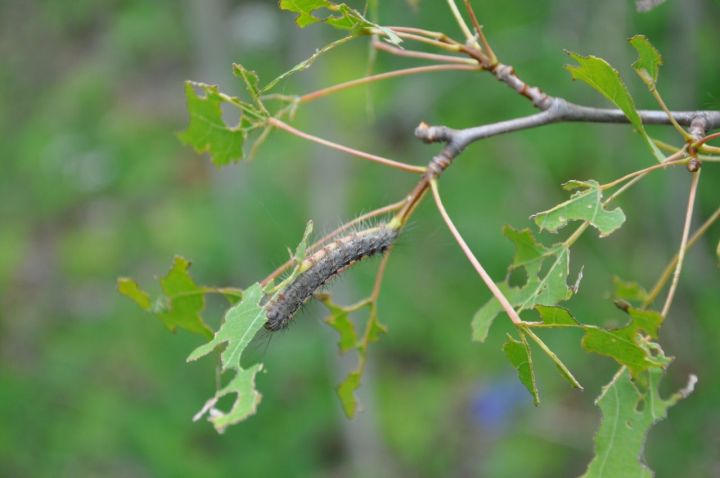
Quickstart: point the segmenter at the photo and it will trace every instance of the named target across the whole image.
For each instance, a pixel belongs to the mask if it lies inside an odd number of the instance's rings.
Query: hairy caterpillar
[[[312,297],[313,293],[335,276],[362,259],[378,254],[384,253],[392,244],[399,234],[399,228],[392,225],[384,224],[367,229],[358,231],[336,239],[304,259],[300,267],[301,273],[289,284],[275,295],[264,305],[268,319],[264,327],[270,331],[275,331],[285,328],[289,323],[299,308]]]

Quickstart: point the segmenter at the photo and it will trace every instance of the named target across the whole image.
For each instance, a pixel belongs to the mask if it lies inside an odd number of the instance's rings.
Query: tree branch
[[[549,106],[542,112],[519,118],[463,129],[454,129],[444,126],[429,126],[423,123],[415,131],[415,136],[427,143],[443,142],[447,144],[456,156],[470,144],[476,141],[493,136],[521,130],[533,128],[553,123],[569,122],[616,123],[629,123],[628,119],[622,111],[618,109],[595,108],[575,104],[558,97],[549,97]],[[703,120],[706,130],[720,128],[720,111],[683,111],[671,113],[680,125],[690,126],[695,119]],[[638,112],[644,124],[671,124],[670,120],[663,110],[639,110]]]

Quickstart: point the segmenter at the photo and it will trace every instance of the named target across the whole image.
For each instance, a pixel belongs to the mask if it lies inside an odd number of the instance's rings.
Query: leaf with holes
[[[502,233],[515,244],[515,254],[512,263],[509,268],[509,273],[519,268],[524,268],[527,276],[525,284],[519,287],[511,286],[508,279],[497,284],[500,289],[509,301],[519,312],[536,307],[538,305],[553,306],[572,297],[572,291],[567,284],[569,269],[569,249],[560,242],[548,247],[538,242],[529,229],[516,230],[509,226],[505,226]],[[493,297],[475,313],[472,322],[473,340],[482,342],[486,339],[489,329],[497,315],[503,310],[500,303]],[[548,266],[541,274],[541,270],[546,261]]]
[[[582,478],[606,478],[627,477],[650,478],[654,475],[643,461],[643,453],[647,436],[652,426],[666,417],[668,409],[691,392],[694,381],[692,376],[688,388],[676,393],[668,399],[663,399],[659,393],[659,384],[664,372],[657,369],[647,371],[646,386],[638,389],[640,381],[633,381],[627,370],[623,367],[615,375],[609,384],[604,387],[596,402],[602,413],[602,419],[595,437],[595,455]]]
[[[535,214],[531,217],[539,228],[555,233],[560,229],[567,225],[569,221],[579,220],[587,221],[599,231],[600,237],[606,237],[619,228],[625,221],[625,213],[619,208],[609,210],[605,209],[602,199],[602,192],[599,184],[595,181],[581,181],[573,180],[564,184],[563,188],[567,190],[577,190],[570,199],[548,210]]]
[[[221,353],[222,370],[225,371],[231,368],[240,368],[240,359],[244,350],[258,331],[262,328],[267,320],[266,313],[259,303],[263,296],[263,288],[258,282],[245,290],[242,300],[226,312],[224,321],[220,328],[209,342],[196,348],[187,359],[188,362],[196,360],[210,353],[219,345],[226,344],[225,350]]]
[[[604,96],[621,110],[622,110],[633,126],[641,135],[650,148],[657,160],[661,163],[665,158],[646,133],[640,116],[637,111],[633,100],[619,73],[603,59],[595,56],[584,56],[571,52],[565,52],[579,64],[564,66],[571,74],[574,79],[578,79],[586,83]]]
[[[213,425],[218,433],[223,433],[228,426],[236,424],[255,414],[262,397],[255,387],[256,374],[262,370],[262,364],[256,364],[248,369],[239,368],[235,369],[236,374],[226,386],[216,392],[215,396],[210,399],[199,413],[195,415],[194,420],[198,420],[207,413],[208,419]],[[223,397],[234,393],[236,397],[229,412],[224,412],[215,407],[218,401]]]

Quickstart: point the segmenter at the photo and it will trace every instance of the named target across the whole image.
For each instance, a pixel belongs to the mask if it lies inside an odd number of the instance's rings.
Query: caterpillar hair
[[[385,223],[374,227],[353,232],[328,243],[305,259],[300,266],[301,273],[283,289],[279,291],[264,305],[268,319],[264,327],[270,331],[277,331],[287,327],[294,315],[301,306],[311,298],[314,293],[331,279],[362,259],[383,253],[393,244],[399,233],[399,228]]]

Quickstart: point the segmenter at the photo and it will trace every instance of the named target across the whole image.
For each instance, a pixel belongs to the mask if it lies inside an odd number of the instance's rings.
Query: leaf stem
[[[479,48],[475,37],[469,28],[462,16],[454,0],[447,0],[448,5],[454,18],[455,18],[456,22],[462,31],[468,43],[474,45]]]
[[[683,230],[681,244],[677,255],[678,259],[673,276],[673,279],[664,305],[661,314],[664,318],[667,316],[675,294],[679,281],[680,274],[682,269],[684,258],[687,248],[689,232],[692,220],[692,216],[701,169],[692,174],[690,190],[688,197],[688,204],[685,217],[685,222]]]
[[[658,280],[644,301],[641,307],[646,308],[652,304],[659,294],[671,276],[680,257],[676,254],[673,259],[669,262]],[[690,250],[705,233],[720,217],[720,206],[714,213],[702,224],[688,241],[686,251]]]
[[[398,56],[443,62],[449,62],[470,65],[476,65],[477,61],[464,57],[447,55],[437,54],[412,50],[403,49],[381,42],[377,40],[373,40],[372,45],[376,50],[381,50],[394,55]]]
[[[682,160],[682,156],[684,153],[684,148],[681,150],[674,154],[661,163],[655,164],[651,166],[628,174],[620,178],[600,186],[601,190],[609,189],[629,179],[631,179],[637,176],[643,176],[658,169],[663,169],[669,166],[686,164],[688,160]]]
[[[476,258],[448,215],[442,202],[435,179],[431,179],[430,185],[437,208],[439,212],[456,241],[467,258],[473,266],[493,295],[498,301],[511,320],[516,325],[521,325],[523,322],[508,300],[500,290],[495,283]]]
[[[523,325],[522,329],[523,333],[529,335],[533,340],[554,363],[569,382],[576,388],[582,390],[583,388],[581,384],[577,380],[570,371],[553,351],[531,330],[527,327]]]
[[[423,167],[410,165],[385,158],[341,145],[301,131],[276,118],[272,117],[267,120],[269,124],[301,138],[309,140],[328,147],[357,157],[388,166],[407,172],[419,174],[423,174],[426,168]]]
[[[667,106],[658,91],[654,84],[650,88],[651,93],[661,108],[666,114],[670,122],[677,132],[682,136],[684,140],[688,141],[693,139],[692,135],[687,131],[683,128],[680,125],[675,119],[672,113]]]
[[[398,70],[372,75],[341,83],[306,94],[299,98],[299,103],[306,103],[342,90],[373,82],[392,78],[430,72],[455,70],[476,71],[482,69],[475,65],[452,63],[454,64],[441,64],[416,67]]]
[[[473,25],[475,29],[483,51],[488,56],[491,65],[495,65],[498,61],[497,57],[492,49],[489,44],[483,32],[483,27],[479,23],[473,8],[472,7],[469,0],[464,0],[464,3],[470,17]]]

